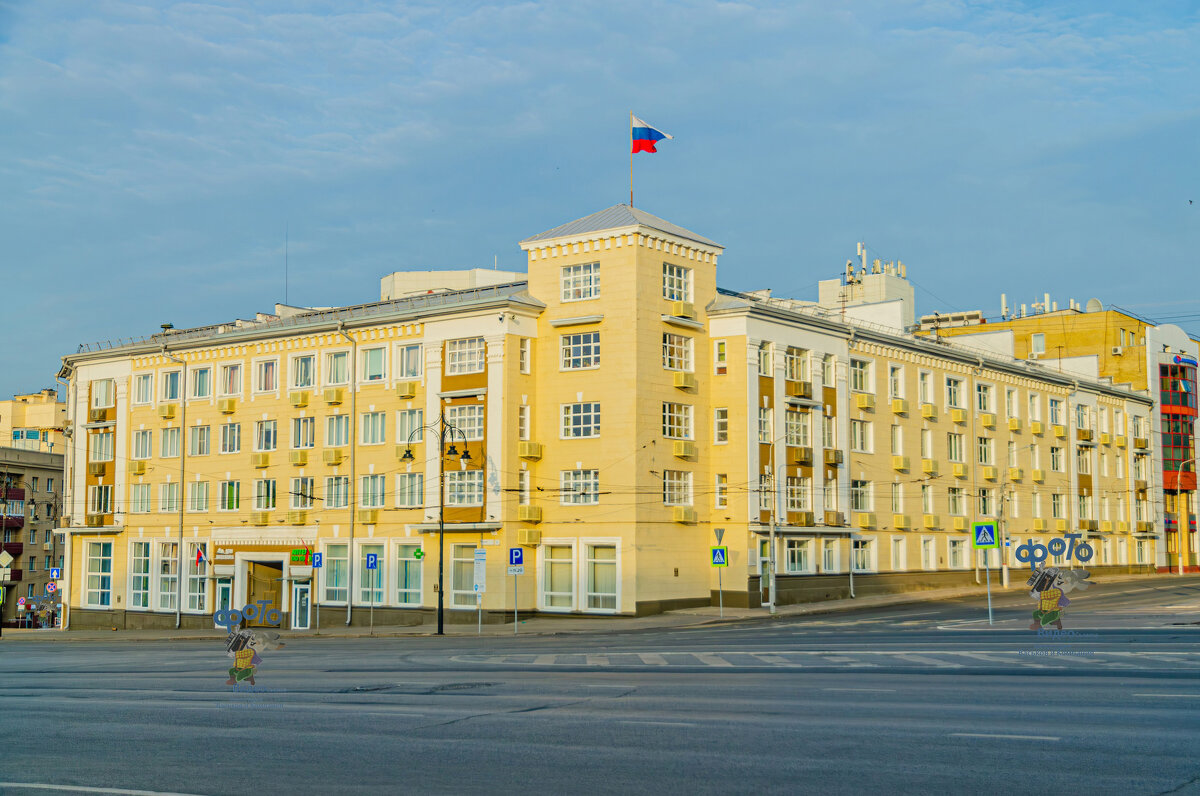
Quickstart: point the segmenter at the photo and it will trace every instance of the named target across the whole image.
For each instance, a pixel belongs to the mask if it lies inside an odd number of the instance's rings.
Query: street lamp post
[[[1185,519],[1190,523],[1190,504],[1184,507],[1188,513],[1186,517],[1184,511],[1180,509],[1180,503],[1183,499],[1184,491],[1181,484],[1182,474],[1187,465],[1196,462],[1196,457],[1182,461],[1177,470],[1177,478],[1176,482],[1177,492],[1176,506],[1177,524],[1177,540],[1178,574],[1182,576],[1184,572],[1185,540],[1187,538],[1184,533]]]
[[[441,411],[437,422],[423,425],[411,430],[407,444],[411,445],[414,437],[426,430],[437,433],[439,438],[438,454],[439,470],[438,493],[438,532],[439,546],[437,600],[437,635],[444,635],[444,552],[445,464],[445,457],[459,455],[454,445],[454,434],[459,435],[464,443],[464,449],[459,458],[464,467],[471,459],[467,446],[468,441],[463,431],[453,424],[446,421],[444,411]],[[415,460],[411,447],[407,447],[400,461],[411,462]],[[451,434],[451,441],[449,449],[445,450],[446,432]]]

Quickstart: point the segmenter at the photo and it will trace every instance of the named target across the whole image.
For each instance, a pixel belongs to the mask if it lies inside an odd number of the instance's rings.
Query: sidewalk
[[[722,615],[718,606],[703,606],[641,617],[538,616],[520,620],[517,635],[603,634],[643,630],[681,628],[773,618],[766,608],[725,608]],[[985,585],[869,596],[781,606],[773,617],[780,618],[807,616],[982,596],[987,593]],[[211,640],[225,637],[225,630],[192,630],[188,629],[104,631],[100,630],[50,630],[5,628],[0,643],[7,640],[58,642],[99,641]],[[366,628],[340,626],[323,628],[319,632],[279,630],[280,638],[330,639],[379,637],[386,638],[431,636],[436,634],[436,623],[415,626]],[[445,636],[475,636],[478,630],[474,623],[446,623]],[[482,636],[514,636],[512,623],[482,625]],[[1023,593],[1024,578],[1014,573],[1008,591],[993,583],[993,595]],[[1095,577],[1096,584],[1146,580],[1145,574]]]

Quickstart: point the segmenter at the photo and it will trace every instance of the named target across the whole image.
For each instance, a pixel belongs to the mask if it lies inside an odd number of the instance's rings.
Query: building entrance
[[[248,604],[256,604],[261,600],[268,601],[267,610],[274,609],[283,612],[282,593],[282,562],[263,562],[249,561],[247,565],[248,587]],[[260,612],[255,619],[246,621],[247,626],[267,627],[260,605]]]

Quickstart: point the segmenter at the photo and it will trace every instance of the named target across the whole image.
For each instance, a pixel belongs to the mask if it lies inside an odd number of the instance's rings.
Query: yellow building
[[[15,395],[13,399],[0,402],[0,446],[62,454],[64,450],[63,438],[66,416],[66,404],[58,399],[57,390],[48,388],[35,393]]]
[[[974,559],[962,548],[967,520],[997,516],[1009,495],[1006,523],[1015,539],[1081,528],[1112,540],[1109,566],[1142,571],[1155,553],[1138,532],[1136,500],[1103,502],[1130,478],[1133,457],[1113,439],[1084,439],[1093,422],[1133,423],[1151,410],[1147,396],[1097,380],[1067,376],[990,352],[986,355],[808,304],[716,289],[719,244],[647,213],[620,204],[520,242],[528,261],[527,281],[424,294],[405,281],[407,297],[330,310],[281,312],[247,322],[168,332],[125,345],[88,347],[63,359],[71,428],[66,523],[70,627],[211,626],[213,611],[265,600],[294,628],[365,622],[400,624],[421,622],[443,598],[449,621],[474,621],[477,605],[496,622],[517,607],[523,612],[641,614],[715,602],[719,582],[727,604],[758,606],[775,580],[777,604],[841,595],[854,575],[861,594],[973,580]],[[718,575],[709,558],[719,533],[730,565]],[[524,551],[524,574],[508,576],[509,549]],[[985,384],[996,407],[975,402]],[[478,557],[487,579],[476,591]]]
[[[1165,543],[1158,546],[1157,566],[1161,571],[1200,571],[1200,545],[1196,525],[1195,423],[1197,414],[1197,358],[1200,353],[1199,343],[1176,325],[1155,323],[1130,312],[1112,307],[1105,309],[1097,299],[1082,305],[1072,300],[1061,310],[1047,296],[1028,313],[1026,307],[1011,315],[1005,307],[999,320],[982,322],[982,313],[974,313],[973,321],[962,322],[946,321],[931,316],[922,319],[923,333],[942,337],[1007,338],[1017,358],[1038,362],[1052,368],[1110,380],[1150,394],[1155,401],[1154,411],[1146,426],[1133,432],[1135,437],[1153,440],[1148,446],[1152,459],[1137,482],[1145,485],[1152,521]]]

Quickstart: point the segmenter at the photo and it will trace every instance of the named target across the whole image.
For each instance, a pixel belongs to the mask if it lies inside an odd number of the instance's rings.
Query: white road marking
[[[43,783],[0,782],[0,788],[14,788],[61,791],[85,793],[116,794],[123,796],[202,796],[199,794],[188,794],[182,793],[127,789],[100,787],[60,785]]]
[[[669,663],[663,655],[656,653],[638,653],[638,657],[646,664],[653,665],[666,665]]]
[[[895,692],[896,689],[863,688],[844,688],[829,687],[821,689],[825,691],[836,691],[859,692]]]
[[[609,658],[605,655],[594,655],[590,654],[585,656],[585,663],[588,665],[599,665],[604,666],[609,665]]]
[[[1136,693],[1132,695],[1138,697],[1149,697],[1172,698],[1200,698],[1200,694],[1179,694],[1157,693]]]
[[[536,656],[532,663],[536,665],[543,665],[554,664],[558,656],[553,654],[542,654]]]
[[[626,724],[661,726],[684,727],[693,727],[697,726],[696,724],[680,722],[645,721],[632,720],[626,720],[619,722]]]
[[[706,665],[728,667],[733,665],[733,664],[714,653],[690,653],[696,658]]]
[[[950,737],[965,737],[1026,740],[1057,741],[1061,740],[1061,737],[1051,736],[1021,735],[995,734],[969,733],[950,733]]]
[[[962,664],[959,664],[909,653],[910,654],[897,654],[895,657],[908,661],[925,665],[930,665],[941,668],[962,668]]]
[[[751,656],[765,663],[779,665],[801,666],[801,664],[789,661],[778,655],[758,653],[750,653]]]

